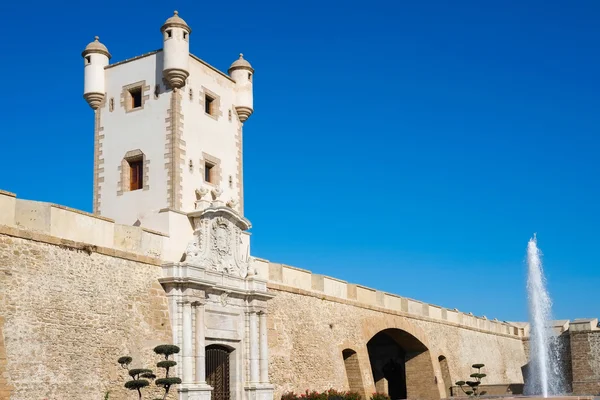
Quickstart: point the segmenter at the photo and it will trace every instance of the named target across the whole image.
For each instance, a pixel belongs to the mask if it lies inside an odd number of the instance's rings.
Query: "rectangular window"
[[[130,191],[141,189],[143,188],[143,159],[129,161],[130,171]]]
[[[205,95],[205,113],[209,114],[210,115],[214,115],[214,105],[215,99],[208,95]]]
[[[142,105],[142,89],[141,87],[137,87],[129,90],[130,95],[131,99],[131,109],[135,109],[141,107]]]
[[[214,182],[214,169],[215,165],[209,162],[205,162],[204,174],[204,178],[205,182],[212,183]]]

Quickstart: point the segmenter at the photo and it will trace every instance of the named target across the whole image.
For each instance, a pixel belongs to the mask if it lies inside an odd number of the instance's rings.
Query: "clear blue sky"
[[[195,1],[158,2],[110,0],[97,5],[90,2],[61,3],[41,1],[5,2],[0,6],[4,34],[0,35],[2,88],[1,105],[0,188],[18,193],[19,198],[38,199],[91,211],[93,155],[93,112],[82,98],[83,74],[82,49],[98,34],[117,61],[161,47],[160,25],[176,10],[192,26],[191,52],[224,71],[241,51],[255,67],[255,112],[245,127],[245,188],[247,217],[253,222],[253,255],[409,297],[501,320],[527,319],[524,258],[527,241],[537,231],[557,318],[600,317],[599,216],[600,78],[600,3],[593,1],[464,2],[432,1],[303,2]]]

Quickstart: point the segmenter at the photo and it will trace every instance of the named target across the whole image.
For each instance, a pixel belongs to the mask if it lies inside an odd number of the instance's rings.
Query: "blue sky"
[[[525,263],[526,241],[537,232],[557,318],[598,317],[600,270],[597,259],[598,233],[600,90],[599,24],[600,3],[591,1],[487,2],[472,1],[246,2],[234,0],[227,2],[150,2],[54,3],[31,1],[0,5],[5,35],[0,35],[3,125],[0,146],[0,188],[18,193],[18,197],[53,202],[91,211],[94,114],[82,98],[83,68],[80,52],[98,34],[117,61],[161,47],[160,27],[176,8],[193,29],[190,51],[223,71],[242,51],[255,68],[255,113],[245,125],[245,215],[253,222],[253,255],[394,293],[500,320],[526,320]]]

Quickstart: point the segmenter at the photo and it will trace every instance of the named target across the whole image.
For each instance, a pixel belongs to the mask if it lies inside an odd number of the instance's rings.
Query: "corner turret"
[[[228,72],[231,77],[236,83],[236,101],[235,105],[237,113],[241,122],[244,123],[253,112],[253,80],[254,70],[249,62],[243,58],[243,54],[240,54],[238,59],[230,66]]]
[[[105,95],[105,74],[104,67],[108,65],[111,56],[106,46],[99,42],[99,38],[97,35],[94,41],[88,44],[82,53],[84,60],[84,98],[95,111],[103,102]]]
[[[191,33],[191,29],[183,19],[178,16],[178,12],[174,10],[174,15],[168,19],[161,28],[163,36],[163,50],[164,54],[163,75],[173,89],[177,89],[183,87],[189,75],[189,36]]]

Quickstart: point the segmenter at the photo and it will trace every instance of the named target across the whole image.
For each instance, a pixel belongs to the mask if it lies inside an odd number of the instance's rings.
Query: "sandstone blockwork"
[[[115,362],[121,355],[131,355],[140,367],[153,367],[156,361],[152,348],[159,343],[171,343],[172,337],[166,296],[158,280],[160,270],[158,266],[0,234],[0,398],[15,400],[48,399],[103,399],[106,392],[110,391],[110,399],[131,399],[131,394],[123,386],[127,372]]]
[[[570,337],[570,344],[572,361],[573,391],[574,394],[600,395],[600,331],[571,332]]]
[[[522,339],[499,334],[485,333],[472,329],[445,324],[432,320],[383,313],[359,306],[323,300],[316,295],[312,296],[273,286],[272,291],[275,296],[268,304],[269,320],[270,379],[275,386],[275,399],[279,399],[282,393],[290,391],[300,393],[306,390],[326,390],[330,388],[358,391],[368,396],[380,388],[406,394],[409,399],[439,399],[446,396],[453,382],[467,379],[472,372],[470,366],[475,363],[485,363],[488,384],[523,384],[521,368],[526,362]],[[403,370],[406,377],[405,381],[394,381],[389,371]]]
[[[6,368],[7,364],[6,351],[4,341],[3,328],[4,322],[4,318],[0,315],[0,400],[9,400],[11,395],[12,390],[12,386],[8,383],[8,374]]]

